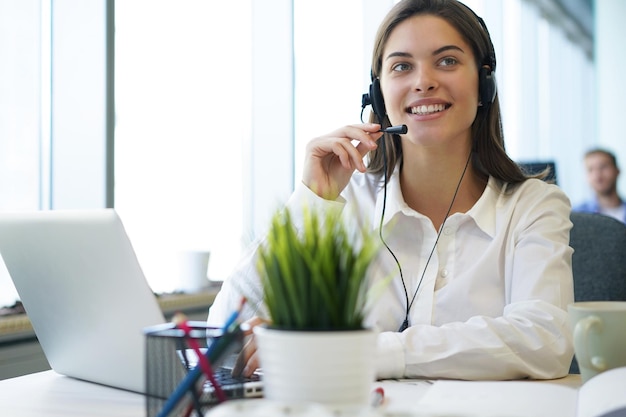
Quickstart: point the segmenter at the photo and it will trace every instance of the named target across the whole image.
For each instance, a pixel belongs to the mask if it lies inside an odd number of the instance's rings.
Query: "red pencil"
[[[191,328],[188,324],[186,318],[183,314],[179,313],[174,316],[173,321],[180,329],[184,331],[188,344],[195,352],[202,370],[205,374],[213,386],[219,402],[227,401],[227,397],[215,379],[211,366],[207,358],[201,351],[198,342],[190,336],[191,332]]]

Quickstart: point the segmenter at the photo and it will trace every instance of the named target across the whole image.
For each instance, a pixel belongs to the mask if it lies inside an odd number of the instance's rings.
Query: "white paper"
[[[420,401],[433,386],[434,382],[429,380],[391,380],[379,381],[374,384],[374,388],[380,387],[385,391],[383,405],[380,410],[384,416],[398,414],[409,414],[416,413],[420,410],[418,405]]]
[[[578,403],[578,412],[577,417],[598,417],[608,412],[621,408],[626,408],[626,367],[622,367],[606,371],[588,380],[579,390]]]
[[[536,381],[437,381],[434,385],[424,396],[420,402],[419,407],[420,412],[427,413],[434,416],[444,415],[448,416],[513,417],[574,417],[576,413],[577,390],[567,386]]]

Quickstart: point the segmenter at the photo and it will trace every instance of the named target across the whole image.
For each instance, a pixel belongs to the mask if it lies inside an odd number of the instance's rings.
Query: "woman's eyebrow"
[[[455,50],[465,54],[465,52],[461,47],[454,45],[445,45],[433,51],[431,55],[435,56],[441,53],[451,50]],[[413,58],[411,54],[407,52],[395,51],[397,52],[392,52],[388,54],[385,60],[396,57]]]
[[[412,56],[410,53],[406,52],[401,52],[397,51],[399,52],[392,52],[384,59],[387,60],[394,57],[398,57],[411,58]]]
[[[443,52],[450,50],[455,50],[460,52],[465,53],[463,49],[458,46],[454,45],[446,45],[442,47],[435,50],[432,55],[437,55]]]

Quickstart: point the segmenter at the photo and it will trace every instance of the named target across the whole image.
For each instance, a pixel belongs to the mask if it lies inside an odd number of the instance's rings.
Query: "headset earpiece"
[[[479,95],[480,103],[485,107],[489,105],[494,102],[496,94],[497,89],[496,84],[495,75],[491,69],[487,66],[482,66],[479,71]]]
[[[487,27],[483,19],[475,13],[472,9],[465,5],[463,5],[477,20],[485,33],[488,50],[481,67],[479,70],[479,96],[480,102],[483,108],[488,108],[495,100],[497,89],[497,85],[495,77],[496,63],[495,49],[493,44]]]
[[[386,114],[386,110],[384,100],[380,86],[380,82],[379,78],[374,78],[371,84],[369,90],[369,94],[370,102],[373,111],[377,117],[379,123],[382,123]]]

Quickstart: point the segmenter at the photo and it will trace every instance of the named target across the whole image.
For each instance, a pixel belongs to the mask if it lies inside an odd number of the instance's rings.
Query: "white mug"
[[[574,337],[574,347],[583,382],[587,381],[600,373],[609,369],[626,366],[626,302],[616,301],[591,301],[589,302],[577,302],[569,305],[568,310]]]
[[[178,289],[184,292],[196,292],[205,288],[209,285],[208,270],[208,265],[210,257],[210,251],[196,250],[187,250],[178,252],[178,266],[179,282]]]

